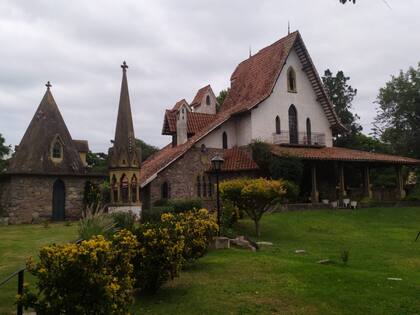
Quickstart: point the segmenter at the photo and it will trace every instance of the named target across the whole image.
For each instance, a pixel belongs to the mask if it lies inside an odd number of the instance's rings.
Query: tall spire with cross
[[[288,21],[288,35],[290,35],[290,21]]]
[[[119,104],[115,135],[113,146],[109,151],[109,170],[110,182],[113,187],[112,202],[115,206],[125,205],[140,204],[138,184],[140,172],[141,154],[140,149],[136,147],[130,100],[127,79],[127,72],[128,66],[125,60],[121,66],[122,70],[122,79]]]
[[[51,85],[50,81],[46,81],[48,82],[44,85],[47,87],[47,91],[48,89],[49,91],[52,86],[52,83]]]

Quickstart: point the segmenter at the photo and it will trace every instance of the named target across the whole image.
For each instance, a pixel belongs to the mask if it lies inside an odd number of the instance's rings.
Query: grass
[[[167,283],[155,296],[139,296],[132,308],[133,314],[329,314],[420,314],[420,282],[419,278],[420,264],[420,244],[413,241],[420,228],[420,208],[392,208],[386,209],[371,209],[352,211],[328,210],[280,213],[264,216],[261,227],[261,240],[273,242],[274,246],[265,246],[257,252],[236,249],[213,251],[182,272],[180,277]],[[56,241],[75,240],[76,228],[52,224],[48,230],[40,226],[16,226],[0,227],[0,279],[20,266],[26,256],[35,254],[41,244]],[[6,314],[15,293],[16,282],[6,288],[0,288],[0,314]],[[253,223],[245,220],[236,228],[244,234],[253,235]],[[350,251],[347,264],[342,263],[341,256],[344,250]],[[327,258],[335,261],[330,265],[321,265],[316,261]],[[306,249],[306,254],[294,254],[296,249]],[[389,281],[389,277],[402,278],[402,281]]]
[[[38,250],[42,245],[54,243],[59,243],[69,241],[73,241],[77,239],[77,224],[73,223],[70,227],[64,224],[52,223],[45,227],[42,225],[13,225],[0,227],[0,281],[3,281],[7,276],[25,265],[27,257],[32,256],[36,257]],[[17,290],[17,276],[6,284],[0,287],[0,314],[4,315],[9,314],[16,314],[14,303]],[[25,282],[34,282],[28,273],[25,273]]]

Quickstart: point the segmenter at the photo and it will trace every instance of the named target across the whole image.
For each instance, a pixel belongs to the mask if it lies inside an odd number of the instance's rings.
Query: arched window
[[[201,197],[201,177],[199,174],[196,179],[196,192],[198,197]]]
[[[212,197],[213,192],[213,188],[210,174],[208,177],[208,197]]]
[[[309,145],[313,144],[312,143],[311,127],[311,123],[310,118],[307,118],[306,123],[306,135],[307,139],[306,143]]]
[[[223,149],[227,149],[228,147],[228,140],[227,133],[225,132],[223,132],[222,139],[222,147]]]
[[[112,197],[113,198],[112,201],[114,202],[118,202],[118,188],[117,181],[115,176],[114,174],[111,181]]]
[[[206,105],[210,105],[210,97],[208,94],[206,97]]]
[[[137,201],[137,180],[136,175],[133,175],[132,179],[131,180],[131,201],[134,203],[138,202]]]
[[[169,184],[165,181],[161,186],[161,199],[169,199],[170,197],[170,188]]]
[[[128,196],[129,182],[127,177],[124,173],[121,177],[120,181],[120,185],[121,189],[120,188],[121,195],[121,199],[123,203],[128,203],[129,199]]]
[[[289,67],[287,74],[287,80],[288,92],[295,92],[297,91],[296,86],[296,75],[294,70],[293,67]]]
[[[53,158],[61,158],[62,156],[62,146],[61,144],[57,139],[54,143],[53,147],[53,151],[52,154]]]
[[[281,129],[280,120],[279,116],[276,116],[275,120],[275,124],[276,134],[280,134],[281,133]]]
[[[297,111],[295,106],[293,105],[292,104],[289,108],[288,114],[289,118],[289,131],[290,143],[293,144],[298,144],[299,141],[298,136],[298,126]]]
[[[207,197],[208,190],[207,189],[207,176],[204,175],[202,178],[202,182],[203,188],[202,186],[203,197]]]

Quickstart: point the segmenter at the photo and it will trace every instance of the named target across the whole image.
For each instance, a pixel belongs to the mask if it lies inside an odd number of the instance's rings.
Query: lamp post
[[[221,170],[224,159],[218,155],[215,155],[211,160],[213,171],[215,172],[216,176],[216,188],[217,216],[218,232],[218,236],[220,236],[220,203],[219,184],[219,174]]]

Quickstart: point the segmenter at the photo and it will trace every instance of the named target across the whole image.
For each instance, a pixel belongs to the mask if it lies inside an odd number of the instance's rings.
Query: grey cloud
[[[162,146],[169,142],[168,137],[160,135],[164,110],[181,98],[192,99],[197,89],[211,83],[216,93],[229,85],[229,78],[238,63],[247,57],[250,44],[254,53],[285,35],[289,19],[293,29],[299,29],[320,73],[325,69],[342,70],[351,77],[351,84],[360,91],[354,102],[354,109],[360,114],[363,127],[368,133],[375,114],[375,99],[379,88],[394,74],[418,62],[420,20],[416,17],[420,4],[417,0],[396,1],[388,0],[394,10],[389,10],[380,0],[360,1],[354,6],[342,6],[336,1],[291,0],[287,1],[202,0],[112,1],[60,1],[41,0],[37,1],[12,0],[0,2],[0,133],[4,134],[8,143],[15,144],[19,142],[43,95],[45,81],[52,80],[53,93],[73,137],[88,139],[93,150],[106,151],[114,134],[121,76],[119,65],[125,58],[130,66],[128,76],[136,135],[155,145]]]

